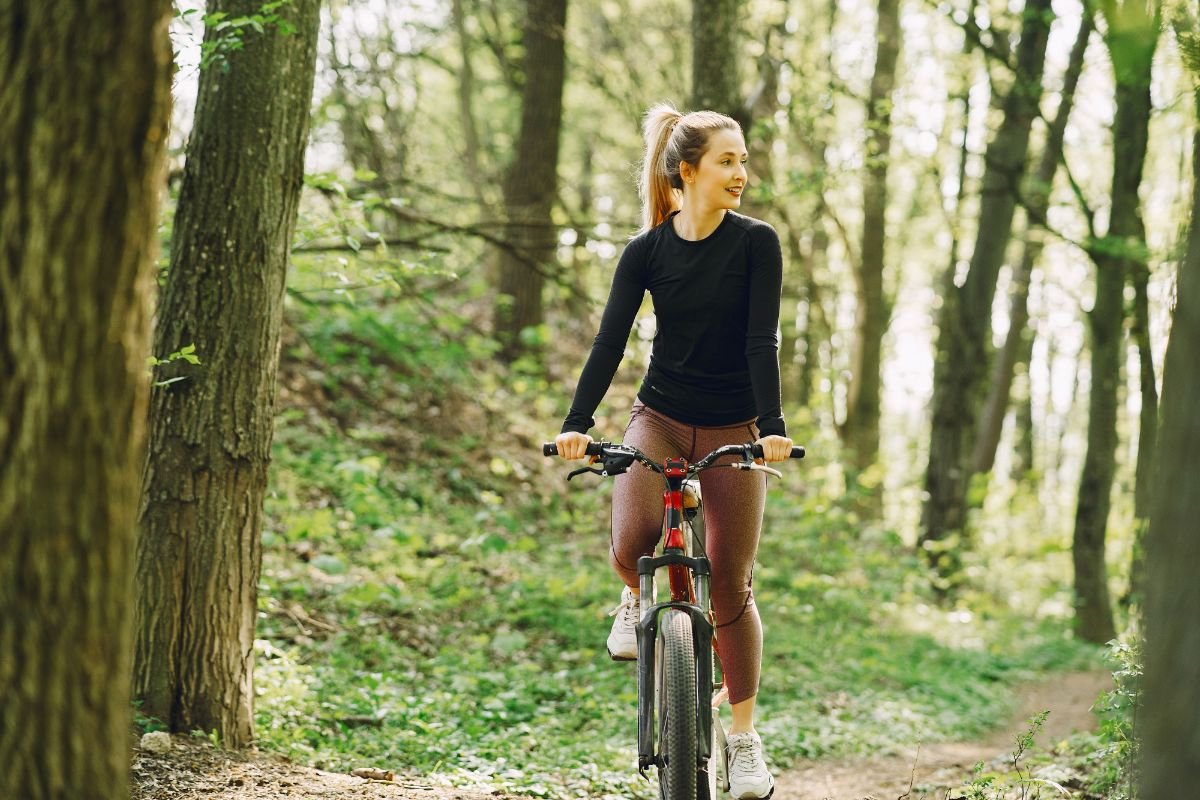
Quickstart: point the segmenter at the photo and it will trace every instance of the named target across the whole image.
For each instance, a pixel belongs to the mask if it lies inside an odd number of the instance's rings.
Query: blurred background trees
[[[315,1],[184,3],[172,27],[176,64],[170,191],[164,215],[149,456],[138,575],[140,644],[135,688],[149,716],[242,743],[253,733],[250,666],[256,656],[277,667],[280,626],[310,640],[327,624],[299,606],[328,598],[295,578],[298,561],[329,579],[369,563],[389,577],[360,583],[363,628],[389,625],[418,640],[405,605],[447,553],[520,547],[547,523],[564,501],[535,445],[558,431],[623,243],[637,230],[641,113],[658,101],[716,107],[745,124],[752,180],[742,208],[779,229],[786,259],[781,341],[784,408],[792,437],[810,446],[803,482],[804,514],[868,552],[878,545],[906,570],[899,596],[929,600],[948,615],[979,607],[1059,622],[1090,643],[1128,635],[1140,611],[1140,552],[1153,583],[1156,535],[1156,465],[1181,456],[1173,433],[1156,454],[1158,395],[1169,334],[1175,364],[1197,349],[1172,321],[1193,211],[1194,60],[1188,61],[1187,4],[860,0],[450,0],[440,4],[342,0]],[[655,329],[647,303],[593,433],[618,438]],[[185,540],[201,531],[213,547],[231,548],[227,566],[206,573],[227,605],[172,575]],[[190,646],[231,665],[203,691],[175,675]],[[208,693],[233,714],[179,715],[182,699]],[[431,509],[461,507],[471,534],[443,528]],[[195,612],[213,623],[222,647],[197,644]],[[1175,497],[1200,481],[1194,468],[1171,466]],[[258,527],[269,566],[258,581]],[[184,411],[185,399],[204,397],[205,410]],[[170,356],[191,345],[199,364]],[[258,62],[268,41],[280,60]],[[209,570],[199,553],[186,568]],[[208,509],[189,522],[182,509]]]

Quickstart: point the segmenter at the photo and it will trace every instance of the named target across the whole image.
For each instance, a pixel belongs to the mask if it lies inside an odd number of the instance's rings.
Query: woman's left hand
[[[762,446],[764,455],[763,459],[757,459],[758,463],[784,461],[790,457],[793,444],[793,440],[785,436],[769,435],[756,440],[755,444]]]

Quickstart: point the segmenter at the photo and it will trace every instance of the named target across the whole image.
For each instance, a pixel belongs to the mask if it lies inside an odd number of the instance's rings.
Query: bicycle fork
[[[682,494],[683,480],[686,476],[686,461],[668,461],[664,473],[669,485],[664,495],[664,533],[667,541],[663,556],[640,556],[637,566],[641,597],[648,600],[654,597],[655,573],[666,566],[672,574],[672,601],[644,607],[636,629],[638,653],[638,732],[639,770],[643,775],[652,766],[662,767],[661,756],[655,753],[655,666],[659,624],[662,614],[671,609],[687,613],[690,618],[696,669],[697,768],[705,767],[712,756],[712,725],[711,693],[713,686],[713,662],[712,653],[713,627],[705,612],[710,599],[710,561],[705,557],[684,556],[682,526],[684,517]],[[694,578],[694,597],[688,597],[684,587],[688,571]]]

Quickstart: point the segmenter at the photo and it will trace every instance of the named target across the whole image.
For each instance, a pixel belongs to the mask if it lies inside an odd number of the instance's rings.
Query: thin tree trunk
[[[159,718],[175,731],[217,731],[223,743],[239,748],[253,739],[252,680],[257,584],[261,558],[261,515],[273,428],[284,283],[301,186],[314,73],[319,0],[297,0],[281,7],[296,32],[248,34],[243,49],[230,54],[228,68],[203,71],[174,230],[171,266],[161,299],[155,338],[156,353],[168,354],[193,343],[202,363],[169,370],[179,381],[157,389],[152,395],[150,449],[145,472],[138,553],[138,604],[134,691],[145,714]],[[209,8],[235,17],[257,13],[259,0],[224,0]]]
[[[1010,398],[1014,369],[1022,354],[1032,347],[1032,333],[1028,328],[1028,298],[1032,271],[1042,252],[1042,240],[1034,228],[1044,224],[1051,190],[1061,156],[1064,136],[1093,24],[1090,15],[1084,14],[1068,62],[1056,115],[1049,127],[1045,144],[1026,199],[1030,232],[1024,244],[1020,264],[1014,274],[1010,303],[1009,328],[1004,345],[994,358],[989,393],[982,412],[972,460],[973,471],[977,473],[991,472]]]
[[[576,216],[580,223],[574,227],[575,241],[571,250],[570,270],[566,280],[572,289],[565,301],[565,311],[571,319],[584,322],[584,328],[595,330],[596,320],[591,319],[591,307],[589,303],[585,270],[592,259],[587,247],[588,240],[596,222],[594,205],[595,185],[594,145],[589,141],[583,143],[576,186],[578,201]]]
[[[171,8],[164,0],[87,1],[76,3],[12,2],[0,4],[0,247],[0,696],[0,797],[24,800],[106,800],[128,796],[129,679],[133,605],[132,572],[140,459],[144,442],[152,287],[170,91],[171,51],[167,31]]]
[[[1134,289],[1133,320],[1131,333],[1137,345],[1141,402],[1135,484],[1135,527],[1130,569],[1130,582],[1127,593],[1122,597],[1122,605],[1128,606],[1138,601],[1144,589],[1144,536],[1148,525],[1154,480],[1155,454],[1158,432],[1158,396],[1149,329],[1150,321],[1148,293],[1149,269],[1146,263],[1139,261],[1132,264],[1130,280]]]
[[[1153,506],[1147,538],[1146,631],[1144,694],[1145,712],[1142,728],[1141,797],[1145,800],[1175,800],[1193,784],[1200,769],[1200,739],[1197,735],[1196,714],[1200,704],[1200,626],[1196,626],[1196,609],[1200,607],[1200,539],[1195,532],[1200,513],[1200,482],[1194,461],[1200,446],[1200,372],[1200,268],[1200,160],[1193,155],[1193,205],[1187,252],[1179,270],[1177,300],[1164,366],[1161,440],[1156,456],[1157,465]],[[1193,154],[1200,154],[1200,131],[1193,138]]]
[[[878,457],[880,432],[881,374],[882,345],[891,312],[891,302],[884,292],[886,217],[890,160],[892,95],[901,40],[898,0],[879,0],[877,7],[875,66],[867,105],[865,154],[866,172],[863,187],[864,214],[859,265],[854,272],[857,297],[855,333],[845,421],[840,430],[852,471],[858,472],[873,464]]]
[[[1151,110],[1150,79],[1157,34],[1157,19],[1141,30],[1113,26],[1114,18],[1110,16],[1107,40],[1116,78],[1116,110],[1112,134],[1113,154],[1110,225],[1106,239],[1092,246],[1097,275],[1095,304],[1088,316],[1091,335],[1091,389],[1089,401],[1088,443],[1078,494],[1073,544],[1075,579],[1076,634],[1086,640],[1102,644],[1115,636],[1105,554],[1105,542],[1115,464],[1118,387],[1120,383],[1125,282],[1138,260],[1145,258],[1145,234],[1139,208],[1139,192],[1147,146]]]
[[[794,224],[786,203],[779,204],[777,210],[788,230],[789,264],[802,270],[798,280],[785,282],[785,286],[799,284],[797,317],[802,320],[803,328],[797,329],[784,321],[781,349],[782,392],[785,411],[792,407],[809,409],[821,374],[821,346],[830,341],[831,332],[824,304],[825,300],[819,277],[826,264],[829,244],[823,201],[813,205],[805,224],[810,232],[807,250],[801,244],[801,227]],[[804,51],[820,49],[825,75],[834,76],[831,45],[838,12],[837,0],[825,0],[821,5],[820,25],[805,26]],[[817,123],[807,136],[801,136],[801,146],[808,152],[813,173],[822,177],[827,173],[825,158],[828,146],[825,128]],[[795,130],[795,103],[788,110]],[[823,198],[824,188],[817,186],[817,196]],[[832,96],[837,90],[831,85],[825,89]],[[783,353],[793,354],[785,360]]]
[[[469,181],[475,194],[481,214],[487,206],[483,188],[485,183],[480,154],[481,150],[474,114],[474,73],[470,56],[470,41],[466,27],[466,16],[464,8],[464,0],[452,0],[452,17],[459,50],[460,64],[458,87],[459,112],[463,129],[463,149]]]
[[[557,195],[557,174],[565,66],[566,0],[527,0],[524,30],[525,58],[525,81],[522,93],[522,118],[516,148],[504,187],[509,248],[499,255],[499,289],[501,296],[495,315],[495,329],[501,341],[501,358],[511,362],[530,347],[522,338],[522,331],[540,325],[544,320],[543,288],[555,262],[557,236],[550,213]]]
[[[1011,391],[1014,407],[1013,456],[1010,473],[1012,480],[1019,482],[1028,481],[1035,464],[1034,442],[1035,436],[1033,412],[1031,368],[1033,347],[1036,337],[1036,332],[1032,327],[1021,341],[1021,350],[1014,365],[1014,377]]]
[[[930,560],[944,580],[958,571],[958,549],[966,546],[966,505],[971,451],[985,377],[991,326],[991,311],[998,275],[1010,236],[1018,185],[1024,170],[1032,121],[1037,113],[1048,32],[1053,14],[1048,0],[1028,0],[1024,13],[1014,82],[1004,102],[1004,119],[994,139],[988,144],[976,241],[965,283],[958,289],[948,280],[940,318],[934,379],[933,418],[920,541]]]
[[[741,0],[693,0],[691,25],[692,61],[692,110],[715,110],[737,119],[745,132],[749,130],[749,119],[741,91],[739,64],[741,60],[739,27],[741,22]]]
[[[785,410],[792,407],[809,408],[820,369],[820,342],[828,342],[830,335],[828,319],[825,313],[823,292],[816,275],[823,265],[828,245],[828,238],[822,226],[822,214],[820,206],[815,209],[809,223],[812,229],[811,244],[807,253],[802,249],[797,227],[793,222],[787,207],[785,203],[777,208],[788,234],[785,238],[788,248],[788,262],[802,269],[801,290],[795,298],[784,298],[780,355],[781,369],[781,391]],[[795,318],[789,317],[792,312],[788,304],[793,300],[800,305]],[[803,323],[797,330],[796,320]]]
[[[798,390],[798,403],[805,408],[811,406],[813,393],[820,390],[822,370],[821,345],[831,340],[832,328],[825,308],[825,295],[818,276],[825,265],[828,254],[829,238],[823,227],[822,215],[818,212],[813,215],[814,230],[808,258],[798,263],[807,263],[804,278],[805,326],[803,336],[804,348],[801,354],[801,366]],[[797,251],[793,257],[801,255]]]

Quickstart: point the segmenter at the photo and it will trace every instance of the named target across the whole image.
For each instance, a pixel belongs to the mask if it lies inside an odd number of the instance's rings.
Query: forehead
[[[743,137],[740,132],[727,129],[722,129],[713,133],[708,140],[708,146],[705,156],[719,157],[726,154],[736,156],[742,156],[746,154],[746,147]]]

